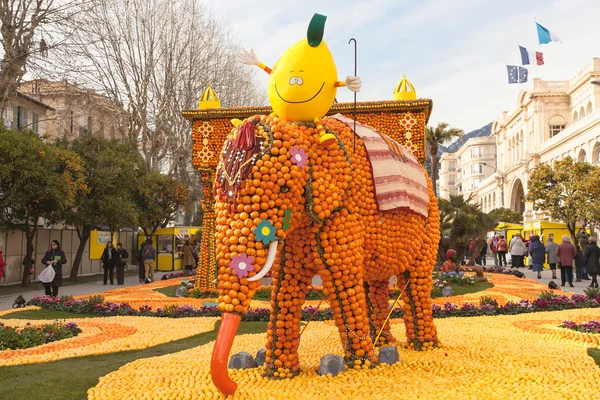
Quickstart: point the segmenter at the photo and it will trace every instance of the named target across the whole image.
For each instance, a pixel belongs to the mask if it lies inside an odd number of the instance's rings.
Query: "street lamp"
[[[506,207],[505,206],[504,195],[504,176],[500,176],[501,182],[501,200],[502,208]],[[484,162],[481,162],[481,164],[489,167],[494,169],[494,171],[500,175],[498,172],[497,168]]]

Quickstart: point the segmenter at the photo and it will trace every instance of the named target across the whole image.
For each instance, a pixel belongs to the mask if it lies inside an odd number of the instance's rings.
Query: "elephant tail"
[[[429,194],[428,212],[428,216],[425,228],[428,235],[425,235],[424,246],[429,248],[421,250],[426,254],[430,254],[432,258],[431,263],[432,268],[436,260],[439,241],[441,236],[440,225],[440,215],[438,203],[438,200],[433,190],[433,184],[431,179],[425,170],[423,169],[427,182]]]

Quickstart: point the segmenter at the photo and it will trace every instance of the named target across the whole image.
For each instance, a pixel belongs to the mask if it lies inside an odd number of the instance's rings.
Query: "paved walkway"
[[[140,284],[138,275],[125,276],[124,285],[103,285],[103,275],[97,275],[97,281],[78,285],[73,285],[60,287],[58,295],[61,296],[68,296],[66,295],[76,296],[96,293],[100,293],[117,288],[128,286],[135,286]],[[9,295],[0,296],[0,311],[10,309],[15,300],[20,294],[11,294]],[[28,301],[34,297],[44,295],[44,288],[40,282],[30,284],[34,287],[39,287],[39,290],[26,292],[22,294],[26,301]],[[160,280],[164,273],[162,272],[155,271],[155,280]]]

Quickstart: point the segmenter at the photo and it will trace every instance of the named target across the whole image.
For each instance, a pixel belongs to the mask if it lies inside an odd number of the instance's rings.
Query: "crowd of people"
[[[508,244],[504,235],[497,234],[482,245],[476,260],[478,264],[485,265],[488,248],[491,250],[495,266],[508,267],[506,255],[510,254],[510,264],[512,268],[525,268],[524,258],[527,257],[529,269],[537,273],[537,278],[542,278],[543,267],[546,262],[549,266],[553,279],[557,279],[557,268],[561,272],[561,286],[568,285],[573,288],[573,278],[577,282],[591,280],[590,287],[598,287],[597,276],[600,271],[600,249],[597,244],[597,237],[589,236],[584,232],[578,232],[577,241],[573,244],[569,235],[562,236],[561,243],[555,243],[553,235],[549,235],[545,246],[539,235],[530,235],[527,241],[520,233],[515,233]],[[473,238],[469,244],[470,255],[477,248],[478,238]]]

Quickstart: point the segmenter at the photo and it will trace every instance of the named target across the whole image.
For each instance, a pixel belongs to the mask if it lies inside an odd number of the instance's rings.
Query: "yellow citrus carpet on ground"
[[[75,321],[82,330],[78,336],[26,349],[0,351],[0,366],[16,365],[46,362],[69,358],[143,349],[213,330],[218,317],[206,318],[183,318],[179,319],[146,317],[115,316],[111,317],[85,318],[69,318],[66,322]],[[25,326],[28,321],[21,319],[7,319],[2,321],[5,325],[19,327]],[[29,322],[34,325],[41,325],[54,322],[53,320],[34,320]],[[37,307],[29,307],[26,309],[40,309]]]
[[[400,347],[400,362],[392,366],[381,365],[369,370],[351,370],[334,377],[318,376],[316,372],[321,357],[329,353],[341,354],[341,346],[336,327],[329,322],[311,322],[302,337],[300,347],[301,374],[289,380],[271,380],[261,377],[257,369],[243,370],[230,370],[231,376],[240,386],[232,399],[513,399],[598,399],[600,391],[600,369],[587,354],[586,347],[598,347],[598,335],[583,334],[557,327],[566,319],[581,322],[600,319],[600,309],[580,309],[573,310],[504,316],[437,319],[436,323],[442,345],[433,351],[420,353]],[[123,399],[189,399],[222,398],[211,382],[209,371],[213,341],[202,346],[177,353],[132,362],[101,378],[97,386],[88,390],[88,398],[94,400]],[[237,336],[231,354],[244,351],[254,354],[265,344],[265,333]],[[397,339],[404,339],[404,326],[401,320],[395,320],[392,330]]]

